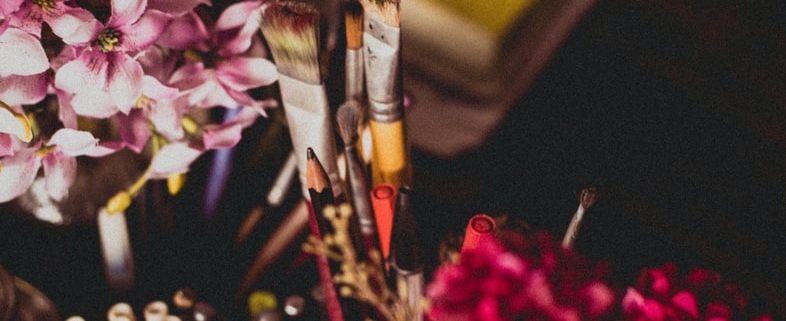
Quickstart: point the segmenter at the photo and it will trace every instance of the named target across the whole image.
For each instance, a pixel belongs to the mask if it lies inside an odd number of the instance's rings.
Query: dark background
[[[598,184],[602,194],[601,201],[589,211],[575,247],[592,258],[610,260],[613,274],[632,283],[639,268],[673,261],[685,268],[705,265],[759,294],[753,302],[783,317],[786,300],[785,257],[786,157],[786,14],[779,1],[635,1],[601,0],[570,37],[484,146],[448,160],[413,149],[414,200],[424,251],[430,254],[447,231],[460,231],[472,213],[508,214],[561,237],[577,205],[576,193],[587,184]],[[128,292],[111,292],[104,282],[96,228],[89,222],[60,227],[47,225],[13,213],[8,205],[0,217],[0,264],[32,283],[56,301],[64,317],[78,313],[91,320],[100,320],[111,303],[124,300],[139,308],[152,299],[168,299],[178,286],[192,286],[202,298],[227,308],[237,282],[269,232],[285,213],[285,209],[269,209],[265,220],[244,246],[232,246],[232,235],[245,214],[262,199],[289,142],[279,137],[278,148],[260,145],[258,139],[277,118],[273,117],[250,129],[238,149],[235,168],[216,219],[210,223],[200,217],[199,186],[208,170],[210,155],[195,164],[185,191],[173,199],[157,196],[155,183],[129,210],[129,223],[133,231],[138,287]],[[315,279],[308,266],[296,265],[298,253],[290,253],[259,283],[259,287],[295,292],[305,290]]]

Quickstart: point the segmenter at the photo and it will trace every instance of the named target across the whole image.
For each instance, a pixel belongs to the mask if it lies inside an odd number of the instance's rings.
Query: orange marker
[[[475,248],[485,239],[494,237],[496,228],[496,224],[493,218],[484,214],[476,214],[470,219],[465,232],[465,235],[461,250],[461,253]]]
[[[389,259],[391,237],[394,215],[397,197],[397,190],[393,185],[384,183],[375,186],[371,192],[372,206],[376,220],[381,249],[385,260]]]

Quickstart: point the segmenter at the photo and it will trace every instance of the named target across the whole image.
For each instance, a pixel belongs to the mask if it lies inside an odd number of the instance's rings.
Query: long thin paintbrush
[[[347,45],[345,61],[345,101],[355,100],[361,102],[363,98],[364,82],[364,64],[362,47],[363,27],[363,6],[356,0],[348,0],[345,5],[345,29]]]
[[[341,105],[338,109],[336,117],[340,135],[344,144],[344,153],[346,157],[347,177],[347,183],[349,187],[352,204],[360,225],[360,233],[362,236],[363,254],[366,255],[372,250],[376,251],[381,255],[380,241],[377,232],[377,226],[373,211],[370,194],[370,187],[363,162],[361,161],[357,151],[358,127],[362,111],[358,102],[354,100],[350,100]]]
[[[578,232],[583,220],[584,215],[589,208],[595,204],[600,195],[596,186],[592,186],[582,189],[582,190],[579,196],[579,205],[570,222],[567,230],[564,236],[562,243],[562,248],[573,248]]]
[[[369,125],[372,141],[372,182],[375,186],[380,183],[389,183],[397,188],[410,183],[409,172],[408,150],[405,137],[404,112],[402,104],[403,98],[401,86],[400,63],[400,43],[399,0],[362,0],[365,14],[363,38],[364,61],[369,108]]]
[[[289,1],[278,1],[270,4],[262,13],[260,28],[268,44],[269,48],[279,72],[279,85],[283,107],[291,137],[293,148],[296,152],[297,166],[304,196],[308,199],[309,195],[305,177],[307,160],[304,152],[310,147],[319,156],[332,184],[334,194],[338,196],[341,192],[341,185],[337,167],[333,123],[328,103],[328,98],[322,79],[319,55],[319,13],[315,7],[305,3]]]

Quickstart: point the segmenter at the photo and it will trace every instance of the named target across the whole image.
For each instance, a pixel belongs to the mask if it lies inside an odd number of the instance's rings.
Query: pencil
[[[363,34],[364,62],[366,77],[366,90],[369,104],[368,115],[372,144],[371,174],[373,184],[388,183],[397,188],[409,184],[408,154],[405,131],[400,69],[400,45],[399,0],[362,0],[365,15]]]
[[[359,229],[362,236],[362,245],[363,254],[366,255],[373,250],[380,251],[380,243],[375,219],[371,202],[370,190],[365,167],[359,157],[357,149],[359,119],[362,112],[361,108],[358,102],[354,100],[350,100],[341,105],[337,111],[337,121],[341,138],[344,144],[344,153],[346,160],[347,183],[349,187],[351,202],[359,224]]]
[[[321,158],[323,167],[328,175],[335,195],[341,195],[341,186],[336,161],[336,150],[333,123],[321,71],[319,55],[319,12],[313,5],[294,1],[276,1],[267,6],[261,15],[260,28],[279,72],[279,85],[283,107],[291,138],[293,149],[296,153],[298,171],[303,194],[306,198],[310,198],[306,183],[306,156],[301,152],[311,147]]]
[[[328,176],[313,149],[307,148],[306,156],[307,160],[306,179],[306,184],[311,201],[310,203],[311,207],[309,224],[312,234],[317,238],[322,239],[324,235],[333,233],[330,222],[324,217],[323,212],[326,206],[335,206],[335,200]],[[315,255],[320,281],[325,298],[325,303],[328,317],[331,321],[344,320],[342,308],[333,280],[333,272],[327,258],[324,253],[317,253]]]

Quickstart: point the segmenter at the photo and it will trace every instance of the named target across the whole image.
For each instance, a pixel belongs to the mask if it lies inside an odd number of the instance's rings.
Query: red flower
[[[627,320],[644,321],[664,321],[701,320],[712,321],[735,320],[753,320],[758,321],[771,320],[771,316],[756,314],[748,311],[748,299],[746,294],[734,283],[722,281],[720,274],[712,271],[696,267],[683,277],[679,275],[676,265],[669,263],[657,268],[649,268],[642,271],[636,288],[629,288],[622,300],[622,308]]]
[[[587,261],[571,251],[564,250],[546,234],[525,235],[512,233],[502,233],[499,237],[481,242],[476,249],[464,252],[458,264],[441,265],[435,272],[434,280],[427,286],[426,297],[431,303],[426,315],[433,320],[481,320],[486,321],[515,320],[596,320],[606,314],[614,301],[614,294],[608,286],[601,281]]]

